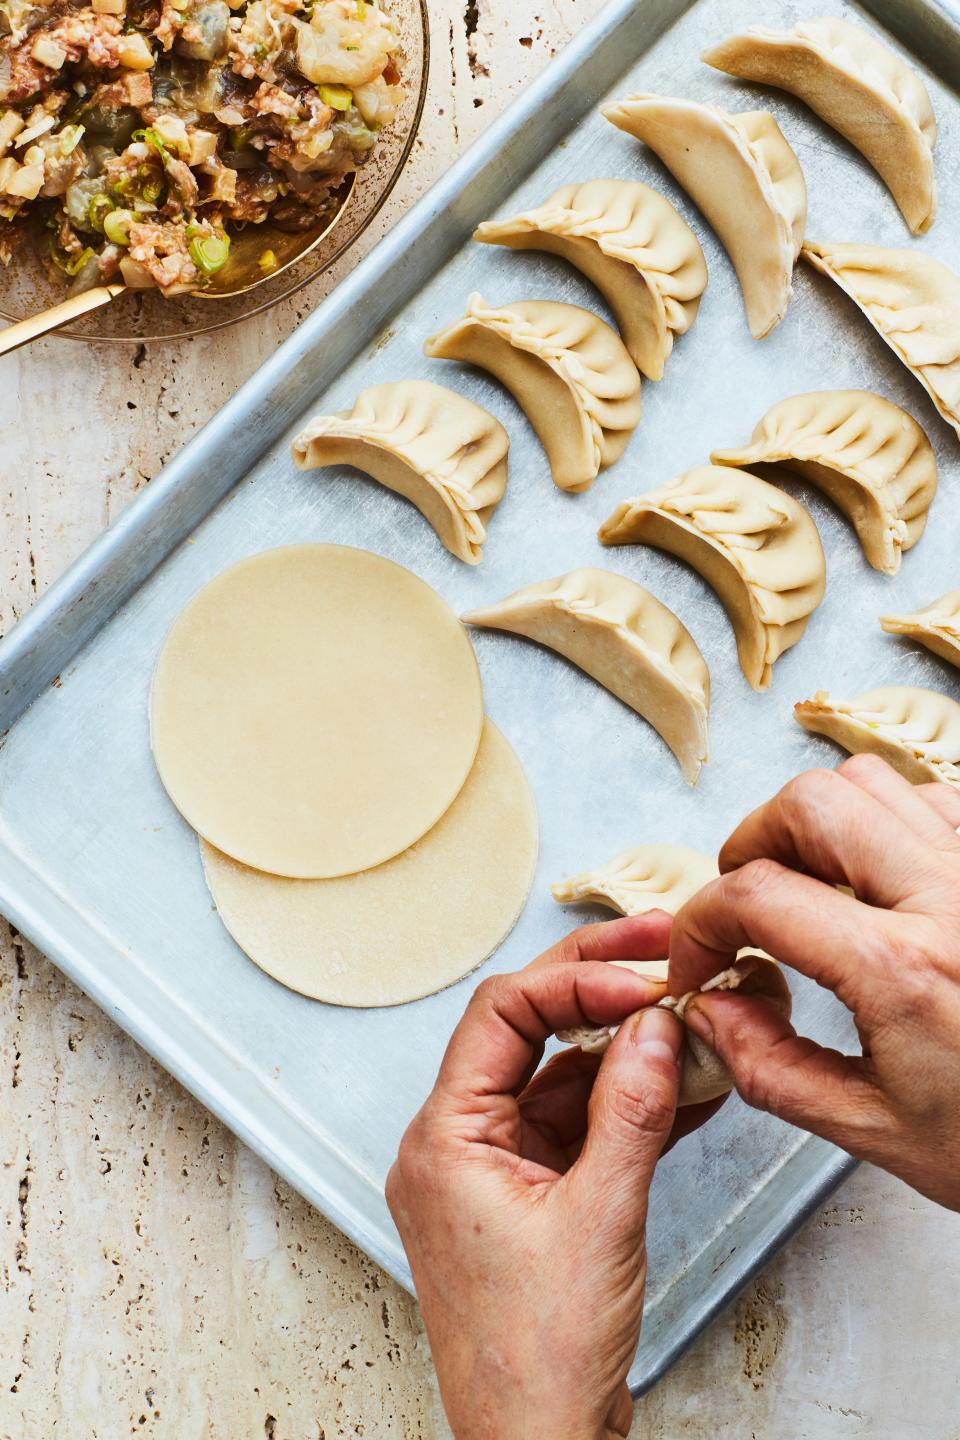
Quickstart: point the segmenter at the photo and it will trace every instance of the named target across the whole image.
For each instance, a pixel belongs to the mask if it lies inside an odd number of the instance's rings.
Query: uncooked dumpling
[[[352,465],[414,503],[435,530],[447,550],[469,564],[479,563],[491,514],[503,496],[507,479],[508,436],[500,423],[483,408],[450,389],[421,379],[388,383],[367,388],[359,394],[351,411],[314,417],[292,443],[294,460],[302,470],[334,465]]]
[[[799,162],[772,115],[764,110],[730,114],[720,108],[682,99],[640,93],[601,108],[605,118],[647,144],[659,157],[703,213],[726,249],[739,279],[752,336],[760,340],[784,318],[792,289],[792,272],[803,239],[807,210],[806,186]]]
[[[930,227],[937,209],[932,150],[936,139],[936,122],[926,88],[918,73],[869,31],[834,16],[801,21],[789,31],[752,26],[702,54],[703,61],[738,78],[775,86],[796,95],[861,152],[886,183],[913,233],[922,233]]]
[[[684,903],[719,874],[716,860],[686,847],[672,844],[649,844],[625,852],[595,871],[588,871],[551,887],[555,899],[562,903],[600,902],[624,915],[636,915],[659,909],[675,915]],[[734,965],[706,983],[701,990],[737,989],[744,993],[761,995],[788,1019],[792,1008],[789,988],[778,966],[766,956],[753,951],[741,953]],[[733,1078],[716,1053],[693,1033],[688,1031],[682,1059],[679,1105],[700,1103],[730,1091]],[[558,1040],[600,1054],[608,1047],[614,1031],[609,1027],[581,1026],[558,1032]],[[667,985],[668,960],[616,963],[652,981]],[[658,1003],[682,1016],[693,991],[679,1001],[668,995]]]
[[[854,243],[821,244],[805,240],[801,254],[816,269],[829,277],[854,300],[871,324],[925,388],[940,413],[960,436],[960,277],[938,260],[915,250]]]
[[[795,718],[804,729],[827,736],[851,753],[869,752],[880,756],[914,784],[937,781],[960,785],[960,704],[939,692],[912,686],[893,686],[870,691],[849,701],[833,700],[827,692],[818,691],[812,700],[795,705]]]
[[[672,915],[719,873],[716,859],[684,846],[669,844],[648,844],[626,851],[595,871],[586,872],[551,887],[553,897],[561,903],[599,902],[625,915],[639,915],[658,908]],[[789,988],[777,965],[759,952],[742,952],[735,965],[706,983],[701,990],[732,989],[764,996],[788,1019],[792,1004]],[[733,1077],[714,1051],[693,1033],[688,1031],[682,1059],[679,1105],[701,1103],[730,1091]],[[593,1053],[603,1053],[614,1034],[610,1027],[583,1027],[558,1032],[558,1039]],[[668,960],[635,962],[614,962],[654,982],[667,984]],[[693,992],[678,1001],[667,995],[658,1003],[681,1016]]]
[[[742,467],[771,463],[781,464],[821,488],[852,522],[870,564],[887,574],[895,574],[900,568],[901,551],[911,548],[922,536],[937,484],[937,467],[934,451],[921,427],[905,411],[878,395],[860,390],[818,391],[791,397],[772,407],[757,424],[750,445],[711,453],[712,463]]]
[[[560,904],[596,903],[606,905],[624,915],[634,915],[660,908],[673,916],[693,894],[719,875],[716,859],[685,846],[664,843],[640,845],[623,852],[595,870],[585,871],[551,886],[552,897]]]
[[[601,179],[561,187],[539,206],[504,220],[483,222],[474,233],[475,240],[514,248],[540,250],[559,255],[579,269],[605,296],[629,352],[644,377],[659,381],[676,337],[685,333],[693,322],[707,281],[707,269],[698,239],[663,195],[636,181]]]
[[[340,545],[288,546],[254,555],[221,573],[194,596],[175,622],[158,657],[151,697],[151,741],[160,778],[178,810],[203,837],[237,860],[270,873],[306,878],[340,875],[376,865],[414,844],[451,805],[474,763],[484,718],[478,665],[466,632],[440,596],[411,572],[377,555]]]
[[[503,630],[531,638],[565,656],[648,721],[673,751],[689,784],[695,784],[707,755],[707,725],[710,687],[709,672],[699,648],[679,619],[647,590],[625,577],[599,568],[582,568],[551,580],[527,586],[499,603],[464,615],[467,624]]]
[[[520,301],[492,308],[476,293],[470,297],[464,317],[428,339],[423,347],[427,356],[464,361],[489,370],[510,390],[534,427],[547,454],[555,483],[563,490],[578,492],[588,489],[600,470],[612,464],[622,453],[640,417],[640,376],[619,335],[597,316],[581,307],[552,301]]]
[[[948,593],[926,607],[914,612],[880,616],[881,627],[888,633],[904,635],[917,640],[935,654],[960,668],[960,589]]]
[[[730,967],[700,987],[700,992],[690,992],[679,1000],[667,994],[659,1003],[660,1008],[670,1009],[682,1020],[687,1005],[695,993],[705,993],[714,990],[736,990],[740,993],[764,998],[783,1017],[789,1019],[792,1009],[792,999],[788,985],[778,965],[769,958],[757,952],[747,952]],[[707,1102],[729,1092],[733,1087],[732,1076],[720,1057],[698,1035],[687,1030],[682,1055],[678,1105],[683,1106]],[[603,1054],[611,1042],[614,1031],[608,1027],[589,1027],[583,1026],[558,1032],[557,1039],[564,1043],[578,1046],[589,1053]],[[633,971],[647,980],[667,985],[668,960],[639,962],[611,962]]]
[[[511,930],[526,900],[536,860],[537,828],[533,799],[520,762],[502,734],[487,719],[475,764],[458,796],[433,829],[408,850],[376,868],[331,880],[287,880],[241,866],[201,840],[201,851],[207,881],[223,922],[242,949],[268,974],[301,993],[333,1004],[369,1007],[409,1002],[455,982],[482,962]]]
[[[825,558],[817,529],[807,511],[791,496],[746,471],[716,466],[700,466],[662,487],[623,503],[599,529],[599,539],[606,545],[641,543],[661,548],[692,565],[715,590],[725,607],[735,632],[740,663],[748,682],[757,690],[769,688],[774,661],[800,639],[825,590]]]

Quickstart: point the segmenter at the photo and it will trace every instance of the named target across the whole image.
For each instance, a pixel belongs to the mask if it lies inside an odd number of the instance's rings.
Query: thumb
[[[591,1096],[586,1143],[575,1169],[593,1196],[605,1196],[603,1212],[608,1221],[620,1217],[631,1238],[642,1239],[649,1185],[673,1123],[678,1097],[683,1027],[669,1011],[652,1007],[632,1016],[620,1027],[603,1059]]]
[[[861,1057],[844,1055],[797,1034],[790,1022],[762,999],[737,992],[713,991],[696,995],[685,1008],[684,1019],[690,1030],[712,1047],[730,1071],[737,1090],[745,1102],[846,1148],[856,1150],[879,1119],[883,1100],[870,1077],[867,1062]]]

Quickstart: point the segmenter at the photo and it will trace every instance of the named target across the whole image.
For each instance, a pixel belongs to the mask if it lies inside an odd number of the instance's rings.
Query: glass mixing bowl
[[[333,265],[355,241],[383,205],[394,186],[409,155],[418,131],[426,94],[429,63],[429,23],[426,0],[384,0],[400,26],[402,36],[404,97],[394,122],[383,131],[373,156],[358,170],[350,198],[325,236],[284,270],[241,293],[225,296],[189,294],[165,298],[156,290],[128,291],[89,316],[76,320],[56,333],[78,339],[140,343],[148,340],[185,338],[218,329],[260,313],[287,298]],[[0,267],[0,315],[13,322],[50,308],[66,298],[67,288],[59,276],[52,275],[40,249],[25,243],[8,268]]]

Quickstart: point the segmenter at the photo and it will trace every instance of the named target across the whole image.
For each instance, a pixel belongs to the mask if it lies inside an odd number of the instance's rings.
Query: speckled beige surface
[[[397,1287],[239,1144],[4,922],[0,921],[0,1440],[336,1440],[436,1440],[446,1434],[416,1308]],[[863,1168],[638,1409],[633,1435],[682,1440],[960,1440],[960,1392],[954,1340],[960,1328],[960,1222],[878,1173]],[[323,292],[320,285],[253,324],[184,344],[144,350],[88,349],[49,340],[0,362],[0,628],[7,629],[157,471],[165,459],[275,347]],[[388,224],[600,5],[600,0],[526,0],[520,5],[431,0],[435,61],[423,133],[381,223]]]

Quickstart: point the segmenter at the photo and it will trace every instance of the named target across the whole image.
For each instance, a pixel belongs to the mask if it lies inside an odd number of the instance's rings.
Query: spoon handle
[[[111,284],[96,287],[82,292],[39,314],[17,322],[0,331],[0,355],[8,353],[43,335],[55,330],[89,312],[106,305],[127,288],[122,284]]]

